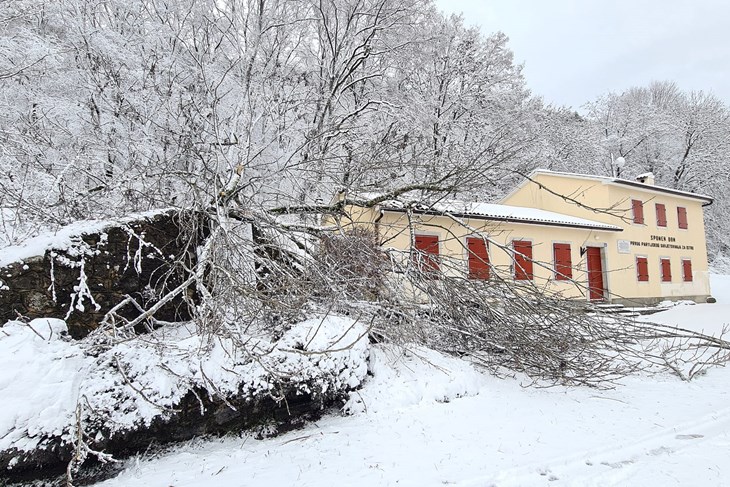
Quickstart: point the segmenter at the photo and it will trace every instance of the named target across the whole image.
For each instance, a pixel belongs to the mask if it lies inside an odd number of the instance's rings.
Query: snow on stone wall
[[[20,245],[0,249],[0,322],[16,319],[21,315],[30,318],[49,317],[60,318],[66,321],[73,336],[80,337],[92,330],[105,314],[128,295],[144,307],[154,303],[156,298],[185,280],[179,262],[189,267],[194,264],[196,239],[202,238],[202,234],[188,235],[181,229],[186,226],[187,217],[176,212],[159,211],[130,217],[117,221],[95,221],[79,222],[51,233],[32,238]],[[158,319],[166,321],[182,321],[190,318],[187,308],[179,299],[162,308],[156,315]],[[127,319],[135,317],[140,313],[131,303],[118,312]]]

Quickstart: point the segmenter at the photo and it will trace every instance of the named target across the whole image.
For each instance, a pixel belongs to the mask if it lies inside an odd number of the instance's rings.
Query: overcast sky
[[[620,92],[631,86],[644,86],[653,80],[674,80],[682,90],[709,90],[730,105],[730,0],[435,0],[439,8],[448,13],[463,13],[467,25],[480,25],[483,31],[488,33],[500,30],[509,36],[516,63],[523,62],[528,85],[534,94],[542,95],[547,102],[579,109],[582,104],[610,91]]]

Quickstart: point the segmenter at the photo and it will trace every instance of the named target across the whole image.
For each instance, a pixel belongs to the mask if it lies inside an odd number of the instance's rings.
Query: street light
[[[620,156],[614,159],[613,153],[611,153],[611,161],[612,163],[611,168],[612,172],[612,176],[616,177],[620,176],[621,169],[625,166],[626,162],[625,158]]]

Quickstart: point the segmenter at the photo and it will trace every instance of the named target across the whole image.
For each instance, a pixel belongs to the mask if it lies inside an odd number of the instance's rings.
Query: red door
[[[588,281],[589,291],[589,296],[590,300],[600,300],[604,299],[604,289],[603,274],[601,254],[601,247],[587,247],[587,254]]]

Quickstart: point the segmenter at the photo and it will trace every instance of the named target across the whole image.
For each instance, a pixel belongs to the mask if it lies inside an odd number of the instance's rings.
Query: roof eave
[[[489,221],[496,221],[532,225],[583,229],[596,231],[617,232],[623,232],[622,228],[614,226],[598,226],[556,222],[521,219],[520,218],[500,217],[453,212],[446,213],[434,210],[411,209],[414,213],[433,216],[452,216],[456,218],[465,218]],[[404,213],[406,210],[402,208],[395,208],[381,207],[381,211],[387,211],[400,213]]]
[[[708,206],[714,202],[713,198],[705,195],[697,194],[660,186],[655,186],[649,185],[635,181],[626,180],[618,178],[614,178],[612,182],[614,184],[635,187],[648,191],[654,191],[654,192],[671,194],[675,196],[684,197],[684,198],[700,200],[707,203],[702,206]]]
[[[508,195],[509,196],[522,186],[532,181],[533,177],[540,174],[551,175],[561,177],[582,179],[595,181],[605,184],[615,184],[636,187],[644,190],[670,194],[691,199],[698,199],[707,203],[702,206],[708,206],[712,204],[714,200],[710,196],[659,186],[649,185],[635,181],[620,178],[594,175],[588,175],[573,173],[568,173],[538,168],[533,170],[518,186],[515,190]]]

